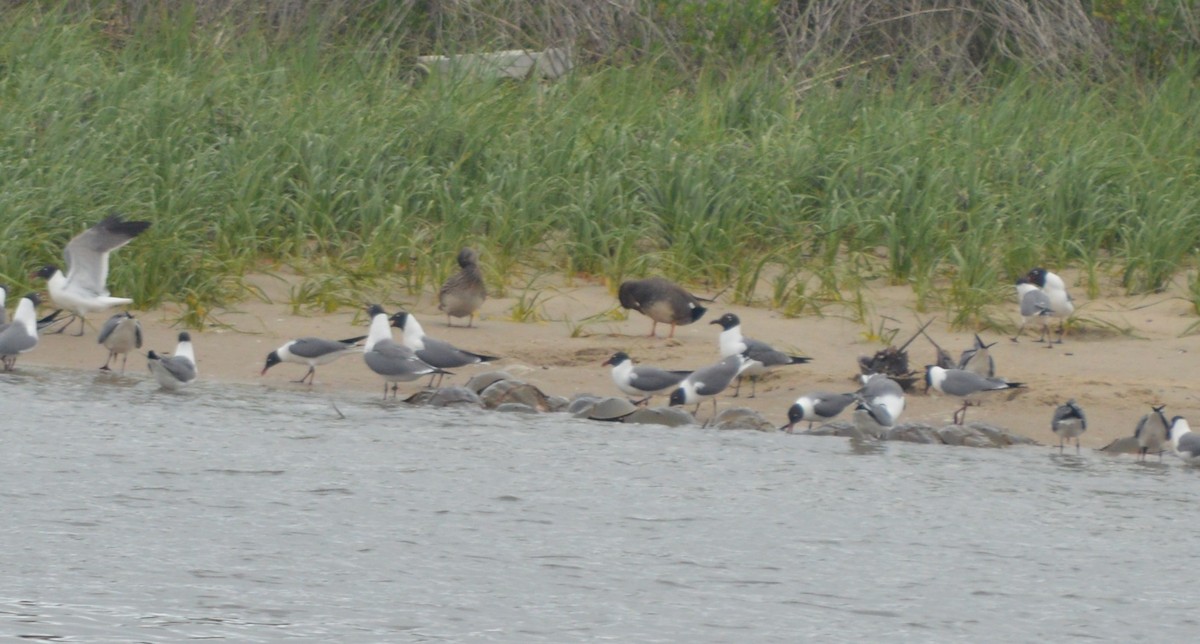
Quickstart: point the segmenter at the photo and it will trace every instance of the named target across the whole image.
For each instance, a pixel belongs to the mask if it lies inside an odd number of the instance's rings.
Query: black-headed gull
[[[742,354],[735,354],[724,358],[714,364],[695,370],[680,383],[679,387],[672,392],[669,401],[670,406],[697,404],[696,412],[698,412],[699,404],[706,399],[711,399],[713,404],[713,415],[715,419],[717,402],[716,396],[726,389],[749,363]]]
[[[174,353],[169,356],[161,356],[151,349],[148,353],[148,367],[161,387],[168,390],[179,390],[194,382],[197,377],[197,372],[194,349],[189,332],[181,332],[178,336],[178,340]]]
[[[975,373],[958,369],[947,369],[934,365],[926,365],[926,382],[928,387],[947,395],[958,397],[963,400],[963,406],[954,413],[953,420],[954,424],[962,424],[965,419],[966,409],[970,404],[974,395],[984,392],[1024,387],[1023,383],[1010,382],[997,378],[988,378]]]
[[[368,336],[362,336],[341,340],[331,340],[309,336],[291,340],[269,353],[260,375],[265,375],[270,368],[282,362],[286,362],[308,366],[308,371],[296,382],[312,384],[316,366],[328,364],[343,356],[362,351],[362,347],[356,344]]]
[[[602,367],[612,365],[611,376],[618,389],[627,395],[638,397],[634,404],[642,404],[657,394],[665,393],[674,389],[691,373],[690,371],[666,370],[651,366],[635,365],[627,353],[619,351],[602,363]]]
[[[796,423],[807,421],[811,430],[815,422],[831,420],[839,415],[850,405],[858,401],[858,396],[853,393],[835,393],[819,391],[807,393],[799,397],[789,408],[787,413],[788,423],[779,429],[792,433]]]
[[[0,326],[0,363],[4,371],[11,371],[15,366],[18,356],[31,350],[38,345],[37,320],[35,311],[38,300],[37,295],[31,294],[23,297],[18,304],[10,322]]]
[[[426,334],[414,315],[401,311],[390,317],[391,326],[401,329],[403,335],[402,344],[412,350],[418,358],[427,364],[440,369],[447,369],[496,360],[497,357],[475,353],[457,348],[448,342],[432,338]],[[439,386],[446,372],[436,373]]]
[[[124,221],[117,215],[110,215],[99,223],[73,238],[67,245],[64,252],[66,275],[57,266],[48,265],[39,270],[34,276],[46,278],[50,297],[55,305],[72,313],[73,317],[59,332],[65,331],[75,317],[80,319],[80,331],[77,335],[83,335],[87,314],[106,310],[113,307],[133,303],[129,298],[111,297],[106,285],[110,253],[128,243],[135,237],[145,231],[151,224],[146,221]]]
[[[757,378],[774,367],[811,362],[811,358],[789,355],[777,350],[764,342],[748,338],[742,335],[738,315],[727,313],[710,323],[720,325],[723,329],[719,337],[719,348],[722,358],[739,353],[747,357],[747,364],[741,375],[749,376],[752,383],[752,392],[749,397],[755,397]],[[735,398],[740,392],[740,376],[734,394]]]

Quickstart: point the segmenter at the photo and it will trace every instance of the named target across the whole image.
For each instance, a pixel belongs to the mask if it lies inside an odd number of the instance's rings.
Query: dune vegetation
[[[110,286],[145,307],[178,302],[188,324],[203,324],[212,308],[251,295],[242,276],[288,265],[311,277],[295,293],[297,307],[357,304],[360,290],[387,279],[412,292],[437,286],[463,244],[477,247],[495,288],[520,288],[531,273],[593,274],[612,281],[653,272],[692,283],[731,287],[734,297],[800,314],[827,300],[854,301],[864,280],[881,277],[912,285],[918,303],[948,307],[959,325],[986,324],[985,308],[1010,296],[1012,279],[1034,265],[1080,268],[1088,289],[1116,280],[1129,293],[1155,292],[1194,268],[1200,235],[1200,122],[1195,1],[1063,3],[1073,11],[1023,22],[1005,12],[1026,2],[988,0],[966,14],[950,2],[649,2],[272,2],[259,3],[115,2],[9,2],[0,14],[0,280],[13,294],[40,286],[27,276],[41,264],[58,262],[67,239],[112,211],[154,223],[113,262]],[[452,74],[415,75],[416,54],[571,46],[576,69],[561,80],[504,81]],[[1059,17],[1054,36],[1020,30]],[[851,19],[861,21],[855,39],[844,33]],[[848,16],[846,5],[872,9]]]

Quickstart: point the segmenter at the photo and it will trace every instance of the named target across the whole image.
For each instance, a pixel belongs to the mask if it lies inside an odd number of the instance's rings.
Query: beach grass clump
[[[838,301],[867,319],[861,286],[870,275],[913,287],[918,307],[947,306],[958,326],[987,325],[987,308],[1011,296],[1011,280],[1034,266],[1085,266],[1091,284],[1110,273],[1131,293],[1160,290],[1180,271],[1193,268],[1200,239],[1196,63],[1184,61],[1152,78],[1049,74],[1015,64],[965,81],[885,62],[828,68],[788,67],[767,56],[672,59],[670,52],[590,61],[556,82],[436,74],[412,84],[413,42],[353,35],[364,23],[335,34],[319,20],[284,37],[252,24],[224,24],[202,11],[115,29],[101,14],[47,11],[29,4],[0,15],[0,277],[24,289],[33,267],[57,261],[71,236],[113,211],[155,224],[113,258],[109,287],[144,306],[189,301],[187,323],[202,323],[214,308],[249,295],[239,277],[280,262],[322,276],[344,271],[354,284],[388,283],[411,296],[438,287],[463,245],[478,248],[494,290],[522,293],[514,318],[536,320],[543,299],[530,291],[528,277],[547,271],[601,277],[610,284],[650,273],[731,290],[735,302],[767,302],[795,315]],[[339,282],[316,277],[293,294],[293,306],[327,309],[354,298],[330,292]]]

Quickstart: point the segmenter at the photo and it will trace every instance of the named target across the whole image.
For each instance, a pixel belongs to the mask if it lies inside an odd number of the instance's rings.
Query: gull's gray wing
[[[1200,457],[1200,435],[1190,432],[1180,437],[1176,448],[1178,452],[1188,454],[1192,458]]]
[[[809,362],[809,359],[796,356],[791,356],[770,346],[766,343],[761,341],[743,337],[743,342],[747,348],[743,353],[748,359],[760,362],[765,367],[769,367],[801,363]]]
[[[1056,427],[1064,421],[1075,419],[1079,420],[1082,429],[1086,429],[1087,425],[1086,418],[1082,408],[1077,405],[1072,399],[1071,401],[1057,407],[1054,413],[1052,421],[1052,427]]]
[[[870,399],[885,395],[903,396],[904,390],[898,383],[884,375],[880,374],[875,374],[869,378],[867,382],[856,392],[863,397]]]
[[[649,366],[635,366],[631,373],[629,381],[630,386],[643,392],[657,392],[678,385],[692,373],[685,371],[669,371]]]
[[[814,414],[824,418],[831,418],[837,416],[848,406],[857,400],[857,396],[852,393],[843,393],[839,394],[821,392],[814,394],[808,394],[813,401]]]
[[[75,237],[68,243],[64,252],[67,268],[66,274],[67,280],[66,288],[97,297],[109,296],[106,284],[108,269],[108,256],[110,252],[126,244],[149,226],[151,222],[137,221],[122,221],[118,215],[110,215],[101,222]]]
[[[718,363],[704,367],[693,372],[688,378],[696,384],[695,391],[702,396],[713,396],[724,390],[740,372],[743,365],[743,359],[741,354],[735,354],[725,358]]]
[[[123,313],[119,313],[108,318],[102,326],[99,333],[97,342],[102,345],[109,337],[117,327],[121,320],[127,316]],[[138,344],[140,348],[140,341]]]
[[[1041,289],[1027,291],[1021,299],[1020,306],[1021,315],[1024,317],[1047,316],[1051,314],[1051,304],[1048,295]]]
[[[427,364],[440,368],[452,368],[496,359],[494,357],[477,354],[459,349],[447,342],[425,336],[422,340],[424,348],[416,352],[417,356]]]
[[[13,356],[31,349],[37,345],[38,340],[36,336],[28,333],[23,324],[11,323],[0,329],[0,355]]]
[[[364,353],[364,359],[368,366],[379,375],[400,380],[414,380],[439,370],[418,358],[412,350],[391,340],[383,340],[376,343],[371,351]]]
[[[957,396],[966,396],[980,391],[1006,389],[1014,385],[1004,381],[992,378],[987,378],[976,373],[957,369],[946,370],[945,379],[941,384],[941,388],[944,393]]]
[[[169,357],[161,357],[159,360],[160,365],[177,380],[181,382],[189,382],[196,378],[196,368],[194,363],[190,359],[180,356],[173,356]]]
[[[314,337],[303,337],[298,339],[288,348],[289,352],[302,358],[315,359],[330,354],[354,349],[354,345],[332,340]]]

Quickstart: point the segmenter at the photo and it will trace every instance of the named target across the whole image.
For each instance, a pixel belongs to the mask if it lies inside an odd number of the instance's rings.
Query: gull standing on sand
[[[742,370],[742,374],[750,377],[752,385],[752,392],[749,397],[755,397],[757,378],[774,367],[811,362],[811,358],[788,355],[763,342],[744,337],[740,328],[740,321],[737,315],[727,312],[720,318],[710,323],[720,325],[723,329],[719,336],[719,349],[722,357],[738,354],[744,355],[747,359],[747,366]],[[741,375],[734,393],[735,398],[740,392]]]
[[[402,311],[393,315],[390,319],[392,326],[401,329],[403,336],[403,345],[412,350],[418,358],[427,364],[439,369],[446,369],[496,360],[498,357],[474,353],[460,349],[447,342],[429,337],[424,332],[420,324],[412,314]],[[439,372],[436,374],[439,387],[446,372]],[[431,387],[434,382],[431,377]]]
[[[148,353],[148,365],[149,369],[163,389],[174,391],[190,385],[197,377],[197,371],[193,346],[188,332],[181,332],[178,336],[178,341],[174,352],[170,357],[160,355],[151,349]]]
[[[1139,447],[1138,461],[1144,461],[1151,450],[1158,453],[1160,462],[1162,458],[1163,444],[1170,442],[1168,436],[1170,427],[1170,423],[1163,412],[1165,405],[1153,406],[1151,412],[1141,417],[1135,429],[1135,438]]]
[[[1077,453],[1081,450],[1079,438],[1087,429],[1086,417],[1082,409],[1073,398],[1064,404],[1057,407],[1054,412],[1051,426],[1053,433],[1060,438],[1060,454],[1063,450],[1064,441],[1069,442],[1069,438],[1075,438]]]
[[[459,271],[446,280],[439,290],[439,310],[447,313],[447,326],[452,326],[451,317],[469,317],[468,327],[472,326],[476,311],[481,307],[487,296],[486,286],[479,266],[477,252],[470,248],[462,248],[457,257],[457,262],[460,267]]]
[[[382,307],[376,304],[369,307],[368,312],[371,319],[369,332],[364,347],[364,361],[370,369],[384,379],[384,399],[387,399],[388,383],[392,384],[392,393],[394,399],[398,387],[397,383],[412,381],[428,375],[449,373],[424,362],[416,356],[413,350],[393,341],[388,316]]]
[[[612,366],[611,375],[616,387],[626,395],[639,397],[635,404],[647,403],[655,394],[665,393],[674,389],[693,372],[687,371],[670,371],[651,366],[635,365],[629,355],[619,350],[600,366]]]
[[[1072,314],[1075,308],[1071,297],[1067,291],[1063,280],[1057,274],[1048,271],[1044,268],[1039,267],[1030,270],[1027,276],[1028,280],[1043,291],[1049,300],[1051,315],[1061,319],[1057,343],[1061,344],[1065,333],[1065,326],[1066,318]]]
[[[1186,462],[1192,464],[1200,464],[1200,436],[1191,432],[1189,422],[1181,416],[1175,416],[1172,420],[1169,429],[1169,437],[1173,445],[1176,454]]]
[[[98,344],[104,345],[109,351],[106,361],[100,369],[106,371],[110,370],[109,364],[114,361],[118,354],[123,354],[121,372],[124,373],[129,353],[135,349],[143,347],[143,332],[141,324],[136,318],[127,312],[112,315],[102,326],[98,336]]]
[[[36,308],[39,300],[35,294],[30,294],[21,299],[15,311],[11,322],[0,326],[0,363],[4,371],[12,371],[15,367],[18,356],[35,348],[38,343]]]
[[[696,404],[696,413],[698,413],[700,403],[704,400],[711,399],[713,404],[713,415],[715,419],[717,403],[716,396],[726,389],[749,363],[741,354],[735,354],[724,358],[714,364],[695,370],[680,383],[679,387],[672,392],[669,401],[670,406]]]
[[[133,300],[128,298],[111,297],[106,285],[109,253],[127,244],[151,225],[148,221],[124,221],[117,215],[110,215],[99,223],[73,238],[66,246],[64,254],[67,271],[65,275],[57,266],[48,265],[39,270],[34,276],[46,278],[50,297],[55,305],[70,312],[72,316],[60,332],[65,331],[76,317],[80,319],[80,332],[75,335],[83,336],[87,314],[106,310],[115,306],[131,304]]]
[[[835,393],[818,391],[807,393],[799,397],[789,408],[787,413],[788,423],[779,429],[792,433],[796,424],[808,420],[810,431],[816,421],[828,421],[840,415],[844,409],[858,400],[858,396],[853,393]]]
[[[673,338],[676,326],[690,324],[698,320],[706,313],[707,309],[700,304],[700,300],[680,286],[662,277],[653,277],[645,279],[624,281],[619,287],[618,298],[621,306],[626,309],[635,310],[652,319],[652,329],[649,337],[656,337],[656,328],[658,323],[671,324],[671,329],[668,338]]]
[[[1022,322],[1015,335],[1010,339],[1016,343],[1027,324],[1034,319],[1038,320],[1043,329],[1038,341],[1046,340],[1048,349],[1052,347],[1049,337],[1049,326],[1047,319],[1053,315],[1049,296],[1045,292],[1023,275],[1016,282],[1019,306]]]
[[[302,378],[293,382],[312,384],[315,377],[315,366],[328,364],[343,356],[362,351],[362,348],[356,344],[368,336],[363,336],[341,340],[329,340],[310,336],[291,340],[268,354],[265,364],[260,375],[265,375],[270,368],[282,362],[286,362],[308,366],[308,370]]]
[[[959,397],[963,402],[963,406],[954,413],[953,420],[955,424],[961,425],[965,419],[966,408],[972,403],[973,396],[984,392],[1024,387],[1023,383],[1008,382],[999,378],[988,378],[972,372],[959,369],[947,369],[934,365],[926,365],[926,382],[929,387],[943,394]]]

